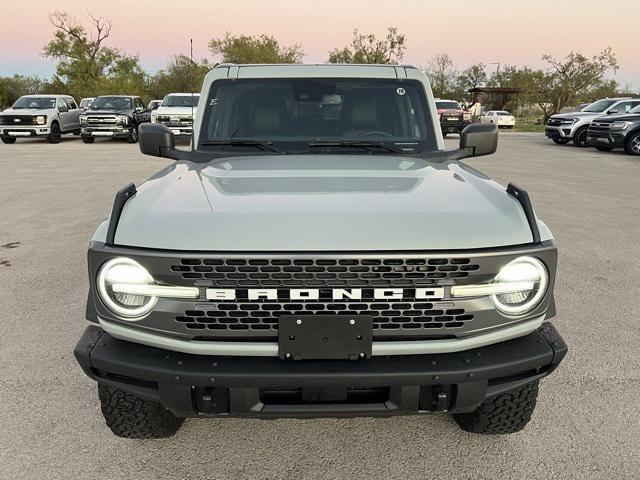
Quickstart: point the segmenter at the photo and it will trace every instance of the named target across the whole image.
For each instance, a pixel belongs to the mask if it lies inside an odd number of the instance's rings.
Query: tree
[[[158,72],[153,76],[148,79],[147,92],[150,98],[163,98],[167,93],[174,92],[199,92],[206,74],[210,70],[211,66],[205,58],[199,63],[184,55],[177,55],[171,58],[166,68]]]
[[[0,77],[0,110],[4,107],[12,104],[20,97],[24,95],[42,93],[45,89],[49,91],[46,82],[37,77],[33,76],[14,75],[13,77]]]
[[[425,72],[429,78],[434,96],[438,98],[459,98],[460,94],[459,88],[457,84],[457,80],[459,75],[451,58],[446,53],[440,53],[431,58],[428,62]]]
[[[65,85],[67,92],[73,95],[77,98],[112,93],[123,93],[138,94],[143,92],[139,89],[144,85],[144,73],[136,56],[127,56],[117,49],[105,46],[105,41],[109,38],[112,28],[111,22],[101,17],[97,18],[89,14],[91,21],[91,33],[64,12],[56,12],[50,15],[50,21],[55,30],[54,37],[43,49],[43,55],[58,61],[53,82]]]
[[[224,63],[248,64],[265,63],[301,63],[304,56],[304,53],[298,44],[291,46],[282,46],[274,37],[266,35],[252,36],[245,35],[233,36],[228,32],[226,32],[224,38],[210,40],[209,45],[209,50]]]
[[[365,64],[397,64],[404,58],[405,44],[406,36],[398,33],[397,27],[389,27],[386,35],[384,39],[378,40],[374,34],[360,34],[356,28],[354,31],[354,37],[351,44],[341,49],[334,49],[329,54],[328,63]]]
[[[479,62],[478,64],[472,65],[460,72],[457,78],[458,89],[462,92],[463,96],[465,96],[469,90],[486,85],[488,81],[488,78],[485,70],[486,66]]]

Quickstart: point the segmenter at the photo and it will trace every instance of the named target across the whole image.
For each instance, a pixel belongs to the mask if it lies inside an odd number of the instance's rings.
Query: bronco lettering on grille
[[[214,301],[236,300],[240,297],[249,301],[272,300],[317,300],[321,299],[344,300],[363,300],[363,290],[369,298],[377,300],[400,300],[407,298],[430,300],[442,299],[444,295],[444,288],[439,287],[435,288],[418,288],[414,289],[388,288],[363,289],[359,288],[349,289],[336,288],[330,290],[312,289],[292,289],[284,291],[276,289],[248,289],[244,290],[226,289],[206,289],[206,299]],[[411,297],[407,297],[411,293]]]

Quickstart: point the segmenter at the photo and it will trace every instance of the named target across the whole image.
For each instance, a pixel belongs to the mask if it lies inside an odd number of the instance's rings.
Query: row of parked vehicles
[[[594,147],[600,151],[610,151],[617,148],[624,149],[628,155],[640,155],[640,98],[622,97],[620,98],[610,98],[599,100],[575,112],[558,114],[551,116],[546,125],[545,134],[557,144],[567,144],[572,142],[579,147]]]
[[[6,144],[14,144],[18,138],[27,138],[40,137],[45,138],[51,143],[60,143],[63,134],[80,135],[84,143],[93,143],[96,138],[107,138],[124,139],[130,143],[136,143],[138,139],[138,127],[146,122],[161,123],[169,127],[176,136],[191,136],[193,127],[193,119],[197,109],[199,94],[189,93],[170,93],[162,100],[153,100],[146,106],[139,96],[121,95],[109,95],[82,99],[79,105],[70,95],[29,95],[21,97],[9,108],[0,113],[0,140]]]
[[[481,114],[474,120],[472,112],[464,108],[457,100],[436,99],[435,102],[442,132],[445,137],[450,133],[460,134],[464,128],[475,120],[479,123],[490,124],[494,124],[501,128],[507,128],[512,129],[515,125],[515,117],[507,111],[495,110],[486,111]]]

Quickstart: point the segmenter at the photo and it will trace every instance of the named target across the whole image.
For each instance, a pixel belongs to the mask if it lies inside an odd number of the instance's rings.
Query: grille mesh
[[[307,287],[311,288],[330,287],[357,287],[414,286],[433,285],[438,281],[449,278],[467,278],[470,273],[478,270],[479,266],[471,262],[469,258],[426,258],[360,259],[184,259],[170,267],[172,271],[178,273],[183,279],[208,280],[216,287],[230,288],[251,287]]]

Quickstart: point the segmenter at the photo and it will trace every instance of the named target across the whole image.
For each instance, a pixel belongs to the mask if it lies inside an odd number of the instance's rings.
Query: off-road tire
[[[47,138],[47,141],[52,144],[57,144],[61,142],[62,133],[59,125],[57,122],[53,122],[51,126],[51,130],[50,133]]]
[[[16,138],[12,137],[8,137],[2,136],[4,137],[0,137],[0,139],[3,143],[8,144],[13,144],[16,142]]]
[[[82,141],[87,144],[91,144],[95,142],[95,138],[93,137],[86,136],[82,136]]]
[[[107,425],[116,436],[125,438],[146,439],[170,437],[175,434],[184,420],[175,417],[159,403],[142,399],[135,395],[124,392],[114,387],[98,383],[98,390],[102,413]]]
[[[462,429],[468,432],[493,435],[514,433],[523,429],[529,422],[535,407],[538,393],[538,380],[487,399],[474,411],[469,413],[453,414],[455,420]]]
[[[613,150],[613,147],[603,146],[595,146],[596,150],[603,152],[608,152]]]
[[[639,156],[640,154],[640,131],[629,135],[625,143],[625,152],[630,155]]]
[[[127,138],[127,143],[129,143],[133,144],[138,142],[138,126],[134,124],[135,125],[132,125],[130,133],[128,137]]]
[[[570,139],[554,138],[553,137],[553,142],[559,145],[563,145],[567,144],[571,141]]]
[[[588,126],[583,126],[578,129],[575,133],[573,137],[573,142],[575,146],[582,148],[588,147],[587,140],[587,136]]]

